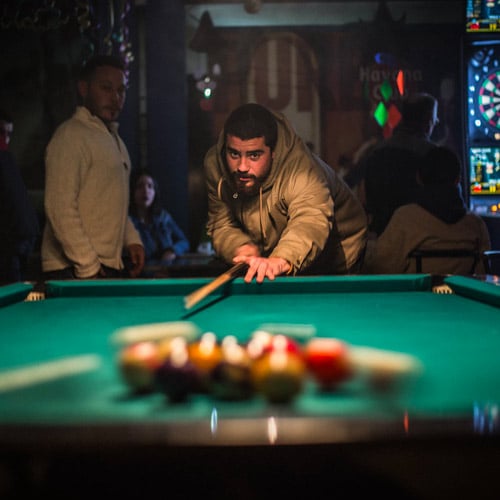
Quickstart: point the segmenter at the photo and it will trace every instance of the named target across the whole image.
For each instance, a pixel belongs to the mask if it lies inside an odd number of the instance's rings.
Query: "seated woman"
[[[131,182],[129,216],[140,234],[145,250],[146,266],[162,261],[171,261],[177,257],[189,251],[190,244],[184,233],[174,220],[170,213],[161,206],[157,182],[147,170],[143,169],[132,173]]]
[[[410,256],[416,250],[468,250],[475,251],[479,257],[473,273],[484,274],[484,266],[481,258],[482,252],[490,249],[490,240],[487,226],[481,217],[468,211],[462,197],[460,185],[461,165],[458,156],[449,148],[440,146],[432,149],[424,156],[417,168],[417,179],[419,186],[415,203],[403,205],[394,212],[386,228],[377,239],[369,241],[363,271],[364,273],[381,274],[416,273],[416,260]],[[451,252],[447,252],[448,256],[426,258],[421,272],[433,274],[471,274],[473,257],[451,257]]]

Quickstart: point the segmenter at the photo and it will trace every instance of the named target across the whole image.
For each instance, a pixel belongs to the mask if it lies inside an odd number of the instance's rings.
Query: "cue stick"
[[[5,392],[32,386],[32,385],[60,379],[64,377],[75,375],[98,369],[101,363],[100,357],[93,354],[89,354],[62,358],[55,360],[12,369],[4,372],[0,372],[0,394]]]
[[[240,262],[229,269],[217,277],[209,283],[199,288],[190,294],[184,297],[184,305],[185,309],[190,309],[218,288],[230,281],[236,278],[238,274],[247,264],[243,262]]]

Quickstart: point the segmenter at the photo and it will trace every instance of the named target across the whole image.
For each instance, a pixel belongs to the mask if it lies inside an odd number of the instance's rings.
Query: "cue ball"
[[[148,392],[154,389],[155,373],[161,362],[158,352],[157,345],[153,342],[145,341],[129,345],[123,348],[119,355],[119,368],[123,379],[130,388],[137,392]]]
[[[339,384],[350,378],[353,374],[353,372],[348,355],[348,345],[339,339],[331,338],[314,338],[307,343],[304,350],[304,358],[309,372],[320,386],[323,389],[332,390]]]

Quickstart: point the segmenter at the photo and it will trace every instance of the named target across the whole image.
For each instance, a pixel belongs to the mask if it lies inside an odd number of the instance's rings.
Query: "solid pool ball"
[[[145,341],[129,345],[123,348],[120,353],[118,362],[120,371],[123,379],[128,386],[133,390],[137,392],[147,392],[154,389],[155,372],[161,362],[161,360],[158,354],[157,345],[153,342]]]
[[[314,338],[307,343],[304,350],[304,357],[308,370],[319,385],[324,389],[333,389],[340,384],[351,377],[353,373],[348,354],[348,345],[339,339],[331,338]]]
[[[199,389],[199,374],[196,368],[189,359],[187,345],[184,339],[178,338],[172,341],[171,350],[170,354],[167,359],[163,361],[156,371],[156,383],[159,390],[172,402],[180,402],[185,400],[192,393]]]
[[[276,350],[264,354],[252,363],[252,379],[257,392],[261,394],[267,400],[272,403],[290,403],[302,390],[306,369],[305,364],[301,356],[293,352],[288,352],[285,350]]]
[[[217,339],[214,333],[210,332],[205,332],[199,340],[188,345],[188,351],[189,359],[198,370],[200,378],[200,386],[199,390],[206,393],[209,389],[211,373],[215,368],[223,359],[222,348],[217,342]]]
[[[256,359],[262,355],[268,348],[271,343],[273,335],[268,332],[264,330],[256,330],[252,335],[246,346],[246,350],[248,354],[251,359]]]
[[[300,354],[301,352],[301,347],[299,343],[287,336],[280,334],[273,335],[263,330],[257,330],[252,335],[252,337],[248,343],[246,348],[249,355],[252,359],[256,359],[262,355],[271,351],[278,350]]]
[[[172,350],[172,347],[176,337],[172,338],[168,338],[162,339],[157,342],[157,345],[158,355],[162,362],[166,360],[169,357]]]
[[[249,398],[253,393],[253,388],[250,373],[250,369],[251,359],[243,346],[239,345],[234,337],[228,336],[222,340],[222,359],[215,367],[211,373],[211,378],[210,385],[213,396],[219,399],[226,400],[241,400]]]
[[[313,324],[290,323],[261,323],[256,330],[265,331],[272,335],[284,335],[301,343],[304,343],[308,340],[316,335],[316,328]]]
[[[272,336],[268,345],[265,347],[264,352],[279,351],[297,354],[297,355],[301,355],[302,350],[300,344],[296,341],[287,336],[280,334]]]
[[[209,373],[222,359],[222,350],[220,346],[217,342],[216,336],[211,332],[205,332],[199,340],[188,345],[188,352],[190,360],[197,366],[199,370],[205,373]]]

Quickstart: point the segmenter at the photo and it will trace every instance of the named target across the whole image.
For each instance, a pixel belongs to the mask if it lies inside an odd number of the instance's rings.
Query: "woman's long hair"
[[[160,193],[158,183],[156,179],[148,169],[144,168],[132,171],[130,182],[129,210],[129,215],[137,216],[137,209],[135,205],[135,191],[137,184],[139,180],[142,176],[147,176],[152,179],[155,191],[155,196],[152,204],[149,210],[151,215],[156,215],[160,213],[162,208],[161,206]]]

